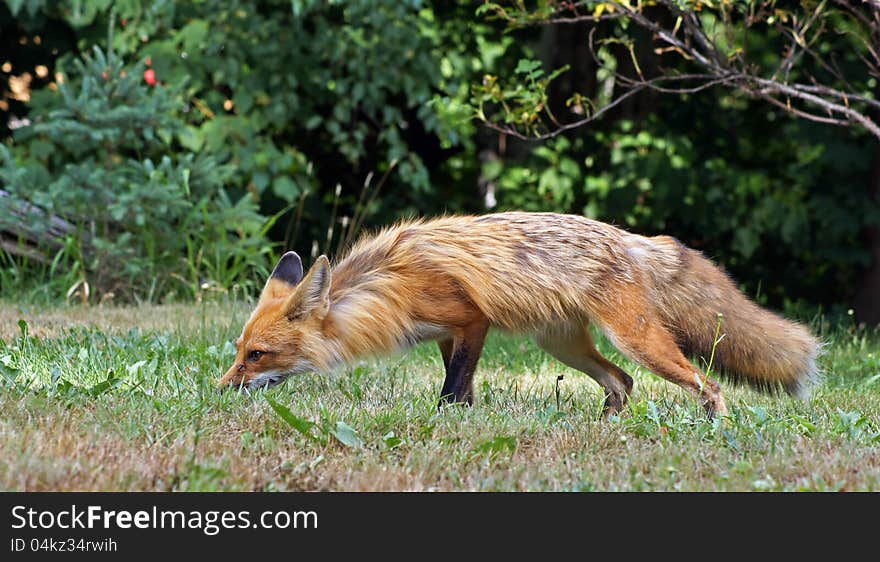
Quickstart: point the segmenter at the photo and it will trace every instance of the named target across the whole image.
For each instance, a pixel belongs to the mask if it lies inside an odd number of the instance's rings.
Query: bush
[[[84,298],[90,293],[124,299],[159,299],[183,293],[188,297],[199,297],[204,288],[240,285],[249,289],[254,269],[265,273],[271,246],[264,238],[266,222],[249,194],[232,201],[225,190],[233,173],[230,166],[219,164],[209,152],[196,153],[182,148],[180,140],[185,131],[179,99],[169,87],[149,85],[144,79],[145,63],[126,66],[116,54],[95,47],[90,54],[78,59],[57,92],[41,91],[34,105],[42,110],[31,114],[33,124],[18,131],[13,152],[3,149],[4,183],[13,201],[30,205],[32,225],[50,227],[49,215],[61,217],[74,227],[67,234],[60,257]],[[10,224],[23,218],[10,215],[8,207],[3,222]]]

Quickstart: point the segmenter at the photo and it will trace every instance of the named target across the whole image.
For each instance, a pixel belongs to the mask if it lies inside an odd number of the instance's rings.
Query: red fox
[[[632,377],[598,353],[588,327],[593,322],[624,355],[696,395],[710,417],[728,412],[719,385],[686,359],[686,354],[710,357],[720,312],[724,337],[716,344],[714,360],[723,374],[765,390],[781,389],[804,399],[818,378],[816,359],[821,345],[805,327],[760,308],[737,289],[726,273],[700,254],[668,236],[643,237],[585,217],[549,213],[510,212],[477,216],[455,216],[403,222],[359,241],[334,268],[322,254],[305,275],[298,254],[289,251],[279,260],[237,342],[237,359],[219,383],[253,389],[275,385],[291,375],[315,371],[325,371],[358,358],[410,347],[425,340],[437,340],[446,372],[440,402],[473,402],[473,375],[490,327],[533,336],[539,346],[562,362],[593,377],[605,391],[604,414],[617,414],[625,405],[633,385]]]

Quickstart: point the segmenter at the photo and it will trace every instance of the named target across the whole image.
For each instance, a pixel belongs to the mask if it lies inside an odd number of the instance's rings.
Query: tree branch
[[[775,91],[800,99],[824,109],[831,114],[836,113],[844,115],[848,118],[849,122],[855,122],[859,123],[868,130],[871,134],[880,139],[880,127],[870,118],[854,110],[847,105],[840,105],[794,87],[769,80],[756,77],[752,77],[753,82],[763,89],[758,93],[764,94]]]
[[[614,7],[613,13],[596,16],[576,13],[575,9],[583,3],[572,4],[566,8],[575,12],[572,16],[561,16],[565,11],[560,9],[545,23],[597,22],[608,19],[625,19],[652,33],[654,41],[659,43],[656,53],[674,51],[700,68],[701,72],[661,76],[645,80],[644,76],[628,77],[607,66],[600,58],[593,38],[596,28],[591,29],[589,36],[589,50],[598,66],[607,68],[626,90],[606,105],[585,118],[566,124],[553,123],[558,128],[541,134],[530,136],[518,131],[515,125],[486,124],[491,128],[522,139],[548,139],[596,120],[622,102],[645,90],[674,94],[691,94],[719,85],[726,85],[754,97],[762,99],[799,117],[813,121],[841,126],[859,125],[880,140],[880,126],[866,113],[866,109],[880,109],[880,102],[857,92],[832,60],[831,65],[812,49],[812,45],[826,32],[826,14],[839,12],[826,11],[827,0],[818,3],[799,24],[793,18],[791,27],[777,27],[778,31],[791,37],[791,43],[777,69],[769,78],[761,76],[757,66],[748,64],[740,51],[730,58],[723,54],[715,39],[706,33],[699,15],[693,11],[681,8],[674,0],[656,0],[675,17],[675,27],[669,29],[645,15],[642,4],[631,4],[620,1],[607,2]],[[863,0],[859,6],[866,6],[872,11],[870,17],[848,0],[832,0],[835,4],[866,26],[872,42],[880,38],[880,0]],[[830,77],[848,90],[819,83],[813,76],[802,71],[806,78],[813,80],[813,84],[790,82],[791,72],[803,59],[803,53],[808,53]],[[745,28],[767,19],[764,13],[746,19]],[[864,41],[870,55],[877,58],[877,49],[856,33],[856,39]],[[825,114],[805,109],[805,105],[815,108]],[[799,102],[801,107],[792,106],[792,100]],[[871,69],[877,68],[864,61]]]
[[[522,140],[545,140],[553,138],[560,135],[566,131],[580,127],[598,119],[603,115],[627,99],[635,95],[647,87],[646,86],[632,88],[589,116],[583,119],[562,125],[550,132],[538,135],[527,135],[522,133],[513,127],[501,125],[487,121],[483,124],[489,128],[509,135]]]

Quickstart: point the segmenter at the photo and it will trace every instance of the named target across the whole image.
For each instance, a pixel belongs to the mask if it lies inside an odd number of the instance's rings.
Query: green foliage
[[[481,84],[475,88],[473,103],[476,108],[477,117],[484,121],[518,125],[528,133],[537,136],[541,133],[544,125],[542,118],[544,114],[558,126],[560,125],[550,110],[548,87],[553,80],[568,70],[567,66],[545,74],[540,61],[525,59],[520,59],[515,68],[511,86],[503,87],[496,76],[486,73]],[[486,115],[501,113],[491,121]]]
[[[398,162],[392,181],[401,201],[376,201],[376,210],[400,210],[426,194],[430,188],[429,174],[418,145],[435,137],[442,125],[436,113],[427,106],[437,85],[435,41],[431,36],[430,15],[422,2],[289,2],[212,1],[191,5],[164,4],[148,10],[139,7],[128,14],[127,24],[113,38],[117,50],[151,59],[159,80],[180,86],[189,108],[184,145],[196,151],[204,146],[235,166],[234,181],[255,195],[264,211],[275,212],[305,196],[318,198],[308,207],[307,234],[317,239],[326,229],[334,185],[343,184],[341,216],[350,216],[367,174],[384,172],[394,162]],[[312,239],[285,241],[308,249]]]
[[[214,155],[176,150],[175,139],[183,129],[174,95],[167,87],[150,87],[143,81],[144,62],[127,67],[117,55],[95,47],[91,54],[77,60],[57,94],[46,92],[40,95],[45,115],[34,115],[34,124],[17,132],[14,158],[4,147],[4,184],[15,200],[27,202],[44,214],[32,218],[37,226],[50,227],[46,214],[62,217],[75,227],[66,246],[74,251],[67,257],[82,282],[82,292],[92,288],[103,296],[113,292],[125,299],[156,299],[182,290],[189,298],[199,296],[204,288],[216,283],[229,288],[235,283],[249,284],[253,268],[265,270],[269,245],[262,239],[264,220],[249,196],[233,202],[224,190],[231,179],[231,167],[219,165]]]
[[[26,71],[34,78],[29,102],[10,101],[10,114],[31,119],[0,150],[0,187],[77,225],[76,232],[46,250],[46,260],[4,254],[8,267],[0,275],[4,289],[43,283],[41,299],[89,283],[94,301],[111,291],[121,300],[203,296],[205,289],[258,288],[273,243],[302,253],[341,251],[360,231],[408,215],[488,211],[481,187],[491,186],[499,209],[574,212],[647,234],[670,233],[725,264],[750,293],[777,307],[804,301],[845,311],[870,257],[861,234],[880,219],[869,190],[874,147],[862,133],[786,118],[783,111],[720,88],[680,97],[638,94],[589,125],[540,142],[526,143],[482,125],[480,118],[533,135],[596,113],[623,90],[614,73],[636,65],[649,76],[659,61],[671,73],[693,70],[676,55],[640,50],[638,31],[614,19],[594,26],[601,68],[583,47],[587,33],[578,26],[533,26],[572,5],[568,3],[470,2],[355,0],[148,2],[142,0],[59,2],[0,1],[0,29],[58,51],[10,42],[11,77]],[[727,40],[730,18],[711,15],[729,5],[702,5],[701,14],[730,57],[739,56],[740,40],[761,70],[773,68],[788,44],[767,18],[788,18],[780,25],[791,27],[796,7],[760,12],[750,33]],[[858,91],[872,97],[877,80],[862,71],[858,49],[847,48],[853,33],[820,33],[813,48],[830,54]],[[608,15],[609,2],[576,3],[581,13]],[[828,30],[846,31],[847,20],[829,12]],[[152,70],[159,85],[150,88],[142,74]],[[47,76],[37,80],[37,64],[47,65]]]
[[[317,439],[310,431],[316,424],[307,420],[305,420],[295,415],[286,407],[267,397],[267,402],[278,415],[289,425],[294,429],[309,439]]]
[[[326,2],[251,1],[180,3],[134,1],[119,3],[93,1],[75,4],[8,4],[13,17],[32,12],[77,35],[77,49],[90,53],[96,43],[112,54],[115,67],[104,69],[104,61],[93,61],[88,69],[70,52],[46,63],[69,76],[67,84],[55,90],[33,91],[29,119],[46,122],[16,136],[18,165],[53,175],[53,191],[44,201],[62,193],[75,204],[60,216],[81,215],[85,201],[107,206],[109,220],[95,220],[99,242],[106,242],[114,223],[136,223],[132,238],[110,244],[145,262],[128,261],[145,279],[166,268],[155,260],[181,260],[181,251],[139,239],[142,225],[179,232],[178,223],[196,226],[205,212],[217,217],[217,208],[198,204],[205,190],[187,192],[197,179],[213,193],[224,190],[231,202],[224,213],[239,234],[229,249],[245,254],[263,234],[307,255],[313,247],[340,249],[355,235],[344,226],[386,223],[393,215],[433,211],[441,204],[453,209],[461,206],[461,197],[448,190],[441,194],[430,178],[444,158],[462,141],[461,131],[474,129],[463,117],[462,95],[447,91],[449,103],[433,103],[442,81],[451,78],[459,85],[467,80],[439,72],[441,43],[453,44],[427,2],[364,1]],[[214,278],[215,272],[199,272],[199,281],[223,285],[259,278],[262,257],[256,254],[244,270]],[[198,239],[182,243],[189,271],[199,254],[217,255],[216,248],[195,248]],[[365,196],[367,179],[384,176],[381,197]],[[124,279],[91,281],[102,290],[132,282],[134,274]],[[229,232],[215,227],[201,230],[209,240],[229,238]],[[106,244],[96,248],[89,271],[96,271],[97,259],[115,251]],[[256,224],[257,211],[274,219],[264,234]],[[190,289],[198,285],[194,272],[176,272]],[[145,70],[152,72],[159,85],[150,89],[142,77]],[[167,283],[150,292],[156,296],[178,289]],[[59,106],[64,107],[64,124],[54,122]],[[135,200],[150,204],[140,211],[130,203]],[[229,216],[233,208],[243,212],[239,220]],[[104,80],[97,69],[109,71],[110,81]],[[122,181],[120,189],[100,189]],[[154,225],[159,217],[166,217],[164,226]],[[456,37],[469,31],[456,28]]]

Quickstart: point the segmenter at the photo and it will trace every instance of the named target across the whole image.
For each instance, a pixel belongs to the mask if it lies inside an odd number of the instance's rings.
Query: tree
[[[58,93],[50,93],[45,114],[32,115],[34,123],[17,131],[15,153],[0,144],[0,180],[16,204],[0,206],[0,226],[27,224],[33,228],[53,228],[60,217],[74,228],[62,231],[61,250],[53,244],[54,261],[68,264],[68,296],[76,292],[84,302],[95,292],[101,299],[114,295],[124,300],[166,296],[183,288],[192,298],[200,295],[203,284],[248,284],[250,272],[234,266],[242,263],[266,269],[269,246],[259,236],[264,221],[248,196],[232,201],[224,190],[231,174],[230,167],[219,165],[211,154],[178,149],[168,153],[184,133],[180,104],[169,87],[150,85],[148,68],[144,61],[128,66],[113,52],[95,47],[92,52],[75,61],[65,80],[56,86]],[[47,237],[38,237],[42,246]]]

